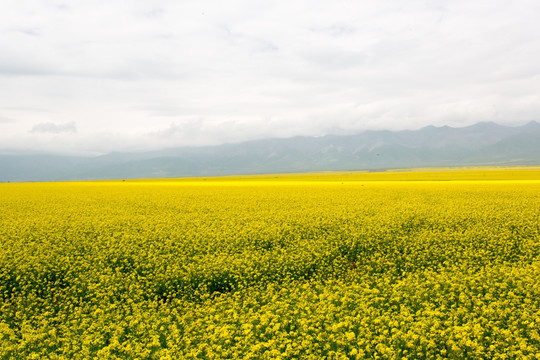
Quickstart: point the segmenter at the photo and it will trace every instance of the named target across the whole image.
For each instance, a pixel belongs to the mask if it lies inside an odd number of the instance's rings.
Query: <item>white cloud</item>
[[[2,121],[1,147],[37,147],[62,151],[77,151],[81,148],[98,151],[210,144],[273,136],[318,135],[331,132],[352,132],[372,128],[416,128],[430,124],[464,125],[487,120],[518,124],[540,119],[539,93],[540,85],[540,44],[538,40],[540,3],[531,0],[503,1],[402,1],[358,2],[348,0],[287,2],[234,0],[229,2],[209,1],[81,1],[63,4],[34,0],[25,0],[4,5],[0,17],[0,92],[2,116],[17,122]],[[63,127],[74,122],[78,125],[59,132],[28,131],[37,123]]]

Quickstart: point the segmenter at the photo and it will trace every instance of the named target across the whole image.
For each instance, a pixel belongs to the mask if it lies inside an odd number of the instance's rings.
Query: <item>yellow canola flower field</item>
[[[0,359],[467,359],[540,359],[540,168],[476,168],[405,171],[275,175],[207,178],[47,183],[0,183]]]

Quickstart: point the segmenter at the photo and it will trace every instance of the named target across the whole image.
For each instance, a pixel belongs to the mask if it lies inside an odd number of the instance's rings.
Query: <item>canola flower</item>
[[[512,168],[370,173],[309,174],[162,180],[0,184],[0,359],[297,359],[540,359],[540,168]]]

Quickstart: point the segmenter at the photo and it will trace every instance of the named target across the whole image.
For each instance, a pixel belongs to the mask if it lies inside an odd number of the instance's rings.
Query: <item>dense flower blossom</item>
[[[487,170],[328,174],[93,182],[0,184],[0,358],[5,359],[198,359],[221,358],[266,359],[445,359],[482,358],[489,359],[540,358],[540,171],[536,169]]]

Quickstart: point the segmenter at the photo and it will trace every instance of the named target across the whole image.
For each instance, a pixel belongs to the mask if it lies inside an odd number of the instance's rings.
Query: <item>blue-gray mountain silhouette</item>
[[[488,165],[540,165],[540,123],[533,122],[517,127],[502,126],[491,122],[485,122],[461,128],[429,126],[418,130],[394,131],[367,131],[354,135],[331,135],[320,137],[296,137],[284,139],[267,139],[215,146],[177,148],[143,153],[116,153],[95,157],[80,157],[39,154],[18,154],[0,155],[0,181],[41,181],[174,177],[323,171],[378,170],[393,168]]]

